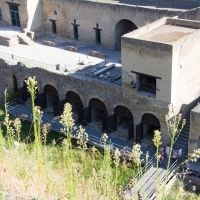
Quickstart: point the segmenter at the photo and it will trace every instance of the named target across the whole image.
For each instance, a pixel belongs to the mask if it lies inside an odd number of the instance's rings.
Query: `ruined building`
[[[38,87],[36,103],[44,109],[51,106],[55,115],[62,113],[64,102],[71,102],[77,123],[90,124],[102,131],[110,134],[117,133],[119,137],[138,142],[151,142],[154,130],[159,129],[162,133],[162,141],[165,146],[169,141],[165,119],[167,113],[171,118],[174,114],[182,113],[184,117],[188,117],[191,109],[195,106],[200,94],[199,79],[200,70],[199,66],[200,60],[199,54],[200,42],[200,12],[198,7],[200,2],[196,0],[179,0],[175,1],[169,0],[123,0],[119,1],[113,0],[17,0],[1,0],[0,5],[2,16],[0,23],[0,44],[5,46],[0,46],[1,80],[0,88],[2,100],[4,87],[8,87],[10,93],[17,91],[20,99],[23,103],[27,101],[26,85],[23,81],[30,76],[36,76]],[[196,138],[190,137],[189,146],[196,149],[200,143]],[[53,61],[66,53],[68,57],[63,61]],[[48,56],[49,64],[40,61],[54,51],[53,56]],[[187,150],[188,134],[181,143]],[[57,44],[59,37],[69,42]],[[14,54],[24,52],[23,59]],[[85,55],[85,60],[80,59],[81,53]],[[39,49],[45,48],[45,54]],[[42,43],[50,46],[42,47]],[[64,45],[68,50],[62,49]],[[47,35],[48,39],[42,40]],[[38,49],[33,47],[38,44]],[[24,46],[24,44],[33,46]]]

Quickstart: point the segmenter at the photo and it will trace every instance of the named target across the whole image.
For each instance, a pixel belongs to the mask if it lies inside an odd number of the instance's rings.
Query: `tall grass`
[[[122,157],[119,151],[113,155],[110,151],[110,147],[106,143],[106,135],[103,135],[104,145],[104,151],[92,146],[88,146],[88,136],[83,127],[76,128],[72,116],[72,109],[70,104],[66,104],[63,113],[59,119],[63,126],[62,133],[64,137],[54,140],[48,141],[48,135],[51,134],[50,129],[50,124],[46,124],[42,125],[41,117],[42,113],[40,109],[34,105],[34,101],[36,88],[36,80],[32,78],[27,79],[28,90],[30,91],[32,102],[32,109],[33,123],[29,125],[30,130],[26,129],[25,138],[23,132],[24,122],[19,118],[12,118],[6,111],[3,123],[1,123],[0,132],[0,157],[1,163],[0,174],[0,183],[4,183],[1,190],[1,194],[8,198],[19,197],[27,199],[31,198],[42,199],[117,199],[119,190],[127,184],[137,171],[138,168],[134,162]],[[14,140],[20,143],[19,149],[15,149],[13,145]],[[20,191],[16,191],[20,188]]]

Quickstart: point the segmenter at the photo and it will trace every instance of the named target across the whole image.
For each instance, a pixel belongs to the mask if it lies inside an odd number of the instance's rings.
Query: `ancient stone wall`
[[[101,43],[103,46],[114,47],[115,41],[115,27],[117,23],[121,20],[126,19],[132,21],[138,28],[143,26],[147,23],[155,21],[165,16],[173,16],[180,15],[181,11],[166,10],[146,8],[139,7],[135,6],[103,3],[99,2],[88,1],[68,0],[64,1],[60,0],[43,0],[43,6],[45,22],[45,30],[52,33],[52,24],[51,20],[56,20],[57,34],[73,38],[73,26],[71,25],[76,19],[76,23],[79,24],[78,29],[79,40],[84,41],[88,43],[95,43],[95,31],[93,28],[98,24],[101,31]]]
[[[200,136],[199,132],[200,124],[200,108],[198,104],[192,111],[191,109],[190,116],[190,130],[189,134],[188,149],[188,153],[193,153],[193,150],[198,149],[200,148]]]
[[[169,110],[168,105],[166,102],[151,99],[134,94],[128,91],[124,93],[122,91],[122,87],[118,85],[112,83],[108,83],[98,80],[88,79],[87,77],[83,77],[71,75],[66,73],[64,74],[60,72],[57,73],[48,71],[44,69],[38,68],[28,68],[22,65],[12,66],[5,63],[1,60],[0,66],[5,71],[0,74],[0,77],[4,84],[0,84],[0,90],[4,90],[5,86],[9,88],[9,93],[12,93],[13,87],[13,74],[17,80],[18,89],[23,86],[23,81],[30,76],[36,76],[38,83],[38,87],[39,93],[43,92],[45,85],[49,84],[53,86],[57,89],[59,96],[59,100],[64,100],[67,92],[70,91],[76,92],[80,97],[83,103],[83,107],[87,107],[91,98],[97,98],[104,102],[106,106],[108,111],[108,115],[114,114],[114,109],[120,105],[125,106],[132,112],[134,119],[134,126],[138,125],[141,121],[143,114],[150,113],[156,116],[160,120],[162,136],[162,140],[165,145],[168,141],[167,129],[165,122],[165,114],[167,114]],[[126,96],[123,95],[126,94]]]

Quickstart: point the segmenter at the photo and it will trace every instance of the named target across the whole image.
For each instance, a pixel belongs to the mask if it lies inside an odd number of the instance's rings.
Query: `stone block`
[[[35,39],[35,32],[29,31],[27,32],[27,36],[33,40]]]
[[[106,57],[106,55],[95,51],[91,51],[91,53],[90,51],[88,55],[96,57],[105,59]]]
[[[43,40],[43,45],[45,45],[55,47],[56,45],[54,42],[48,41]]]
[[[75,47],[71,46],[67,46],[66,49],[67,50],[75,52],[79,52],[79,49]]]

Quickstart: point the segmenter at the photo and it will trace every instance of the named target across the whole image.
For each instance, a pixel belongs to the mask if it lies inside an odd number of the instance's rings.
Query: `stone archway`
[[[59,101],[59,97],[57,89],[53,86],[48,84],[44,86],[44,92],[46,100],[47,106],[48,111],[53,112],[55,116],[60,114]]]
[[[154,115],[149,113],[145,113],[142,117],[141,122],[136,128],[136,142],[140,142],[141,143],[146,145],[144,146],[153,145],[153,144],[152,140],[154,136],[154,131],[156,130],[160,130],[160,123],[158,118]]]
[[[134,120],[133,116],[131,112],[127,107],[120,105],[114,109],[114,114],[116,117],[117,126],[117,130],[116,131],[120,138],[124,139],[125,140],[130,140],[134,138]]]
[[[137,29],[137,27],[132,21],[125,19],[120,20],[116,25],[115,28],[115,48],[117,49],[121,49],[121,36],[127,33]]]
[[[104,131],[105,130],[107,125],[106,126],[107,113],[107,109],[104,103],[100,100],[96,98],[92,98],[89,102],[89,107],[91,110],[91,115],[92,127],[93,125],[95,129],[100,131]]]
[[[68,91],[66,94],[65,101],[71,104],[72,108],[72,111],[73,115],[72,113],[73,118],[75,121],[76,122],[82,122],[82,117],[79,115],[83,115],[80,112],[82,112],[83,107],[81,98],[80,97],[77,93],[72,91]],[[81,108],[81,111],[80,110]]]

